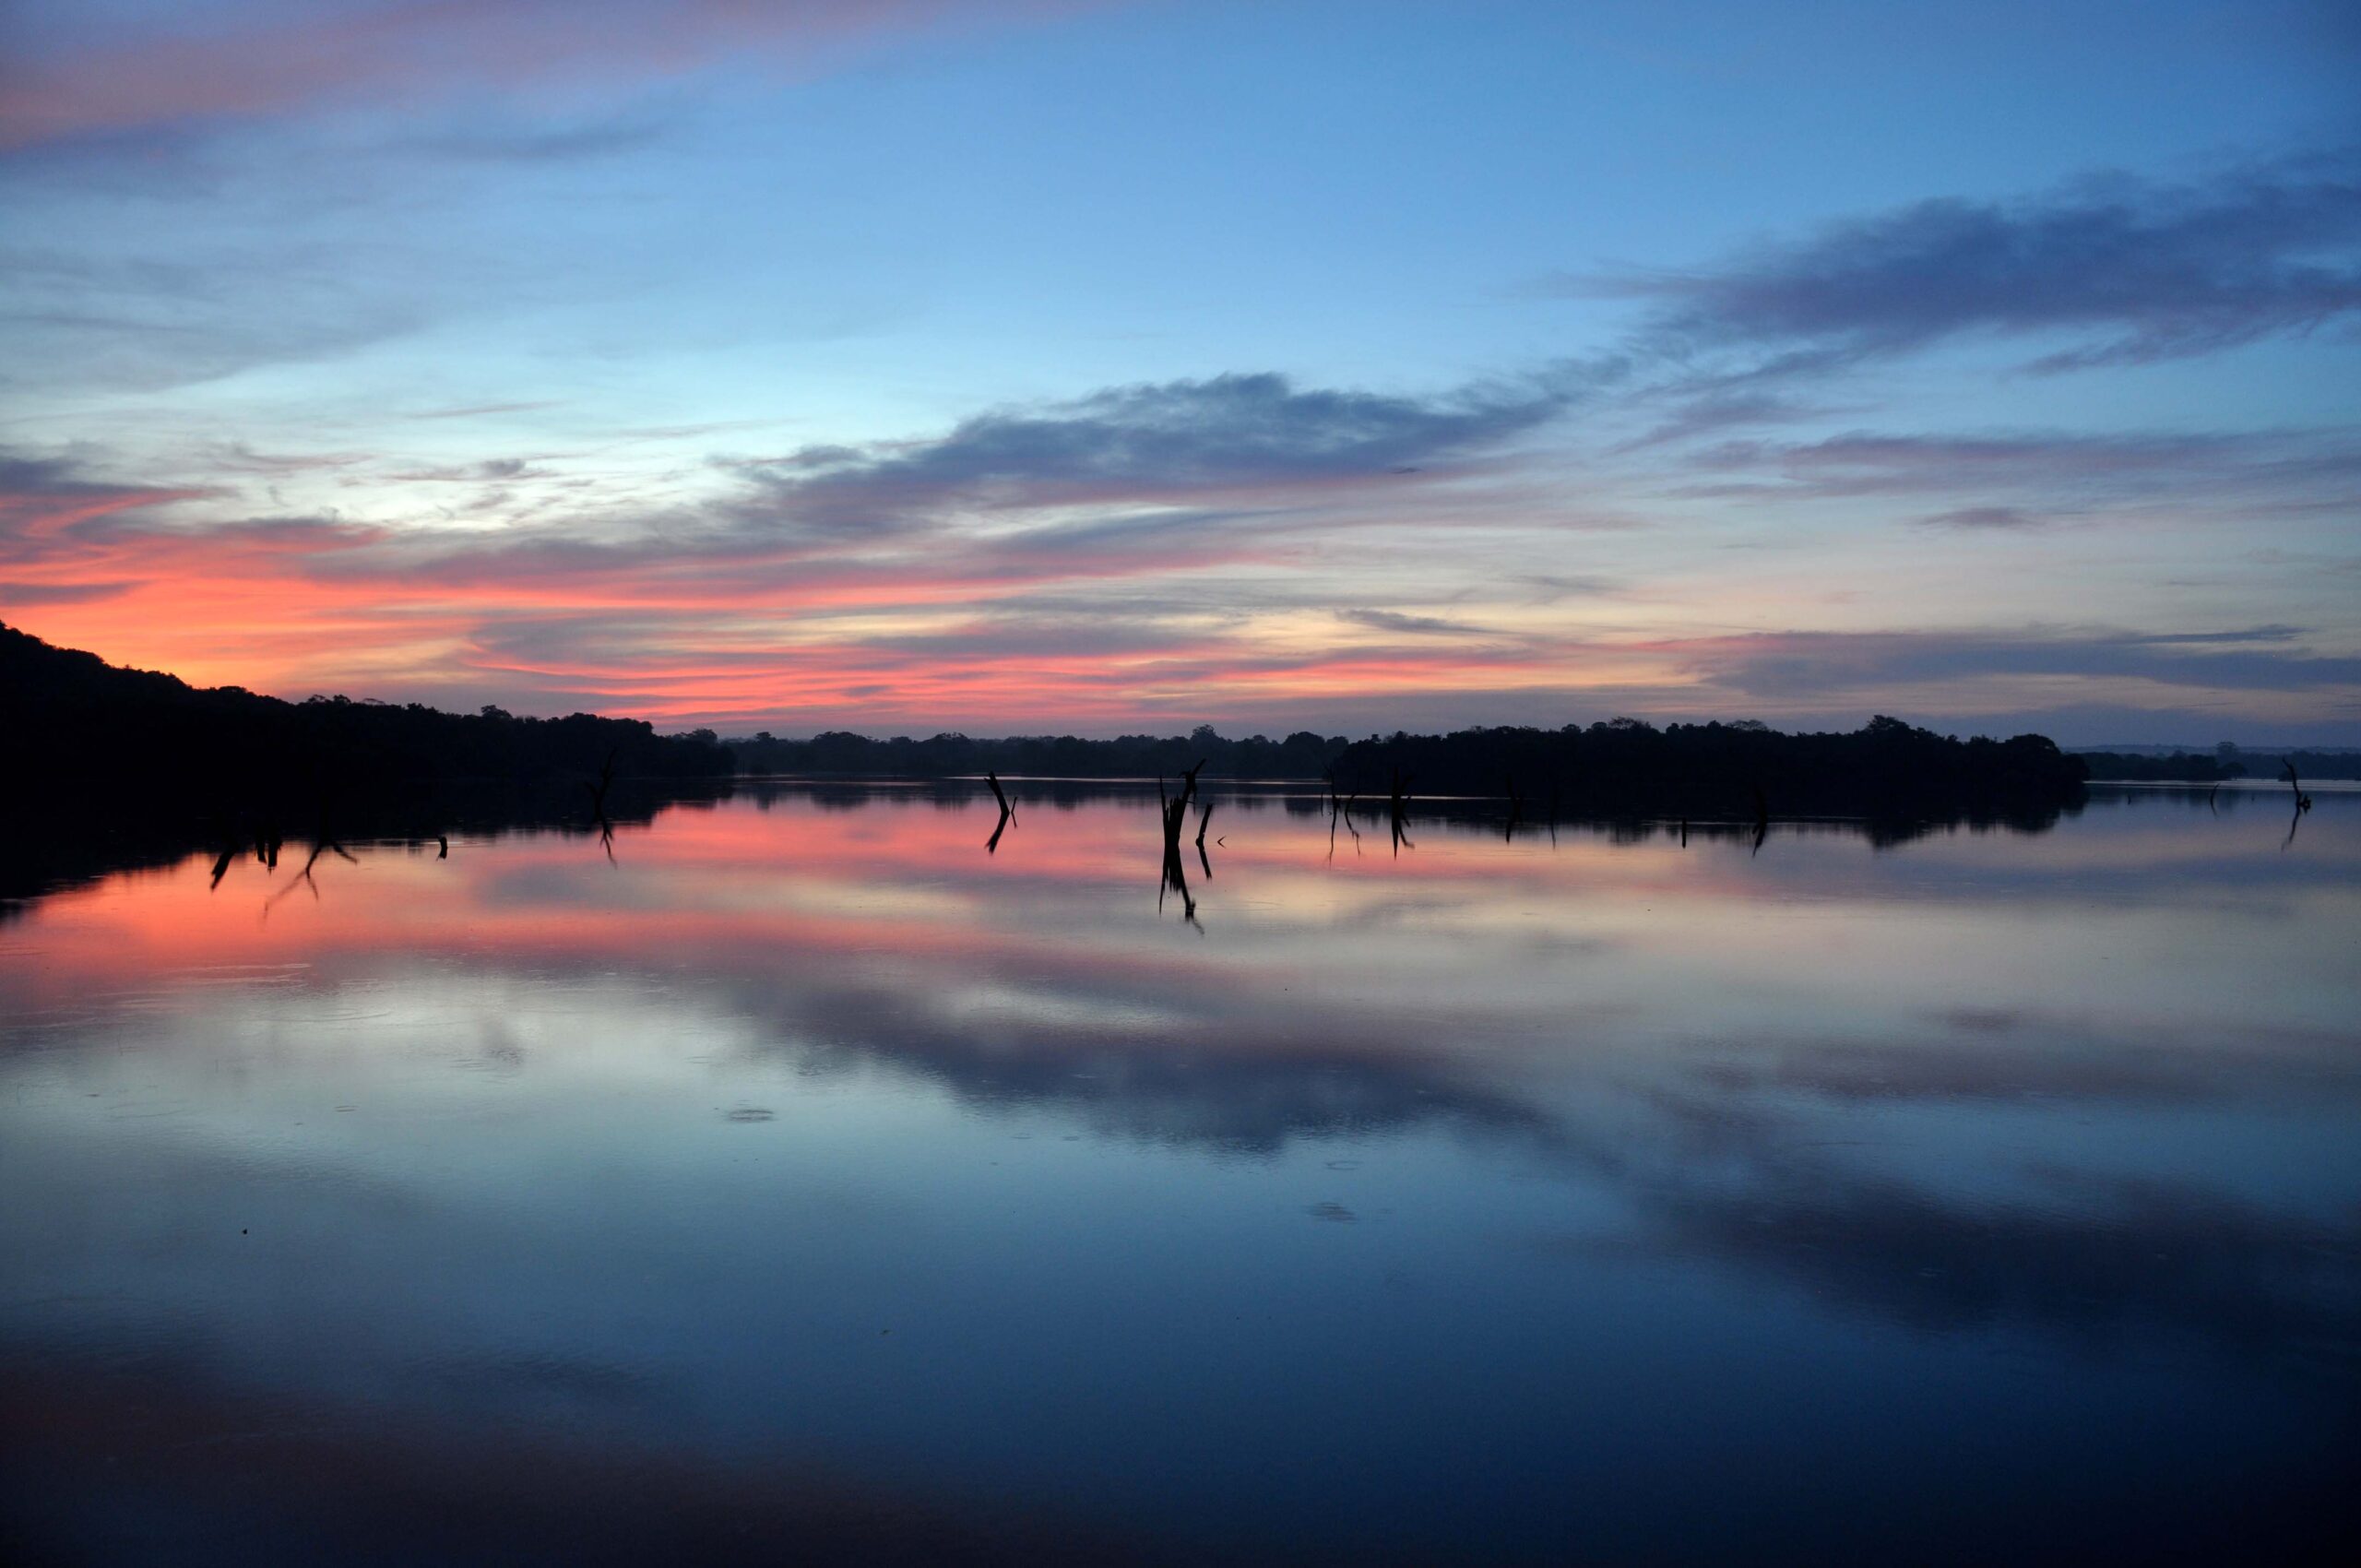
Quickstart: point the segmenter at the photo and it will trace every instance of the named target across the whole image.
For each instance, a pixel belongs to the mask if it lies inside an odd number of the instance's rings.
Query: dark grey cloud
[[[1347,609],[1335,612],[1339,619],[1370,629],[1391,633],[1438,635],[1486,635],[1486,629],[1470,624],[1440,618],[1372,609]]]
[[[1975,530],[2027,529],[2040,526],[2047,519],[2019,508],[2003,506],[1977,506],[1950,510],[1926,517],[1921,520],[1930,527]]]
[[[1553,374],[1426,398],[1299,386],[1285,375],[1263,373],[1112,388],[1070,402],[1030,410],[1003,410],[970,418],[936,441],[861,447],[817,446],[747,470],[799,515],[854,523],[955,507],[988,508],[1124,502],[1154,503],[1414,477],[1430,466],[1472,458],[1540,425],[1564,410],[1575,393],[1573,374]]]
[[[0,583],[0,604],[18,606],[90,602],[114,597],[142,585],[138,579],[124,579],[72,585],[45,585]]]
[[[550,477],[551,470],[533,467],[528,459],[517,457],[482,460],[457,465],[423,466],[393,472],[387,475],[388,479],[409,482],[481,483]]]
[[[2361,685],[2361,657],[2315,654],[2288,647],[2290,629],[2269,625],[2244,632],[2182,634],[1999,632],[1919,633],[1770,633],[1685,645],[1688,663],[1700,675],[1749,695],[1772,699],[1826,698],[1848,689],[1908,683],[2037,676],[2133,678],[2182,687],[2280,692]]]
[[[2169,634],[2148,636],[2141,640],[2151,645],[2287,642],[2303,636],[2307,629],[2280,624],[2272,624],[2225,631]]]
[[[1928,520],[1952,527],[2006,527],[2042,515],[2134,500],[2253,505],[2284,512],[2361,506],[2361,431],[2328,429],[2234,433],[2165,432],[2091,434],[2049,431],[1964,434],[1846,433],[1811,442],[1731,441],[1697,452],[1687,460],[1697,469],[1732,476],[1686,485],[1683,493],[1714,497],[1808,497],[1980,494],[1990,502],[1948,511]],[[2026,507],[2012,519],[2015,502]]]
[[[367,460],[367,453],[275,453],[261,451],[243,441],[217,445],[207,454],[210,466],[233,472],[264,475],[288,475],[324,469],[350,469]]]
[[[1473,469],[1495,450],[1556,417],[1589,382],[1583,369],[1560,367],[1524,382],[1480,385],[1426,398],[1299,387],[1283,374],[1255,374],[1109,389],[1073,401],[977,415],[935,439],[806,447],[782,457],[714,460],[742,483],[729,496],[658,514],[572,515],[564,528],[403,561],[401,569],[446,579],[491,574],[558,576],[661,563],[679,568],[738,560],[755,576],[784,571],[807,583],[821,574],[889,569],[860,564],[872,549],[940,548],[931,565],[982,582],[1017,581],[1041,575],[1127,575],[1234,562],[1293,529],[1336,526],[1335,500],[1350,494],[1352,528],[1434,522],[1432,511],[1387,504]],[[482,481],[544,477],[517,458],[415,471],[394,477]],[[956,527],[981,514],[1006,527]]]
[[[1219,640],[1217,636],[1146,612],[1119,619],[1087,614],[986,614],[935,631],[862,636],[848,650],[864,671],[915,667],[939,671],[967,661],[1006,659],[1074,660],[1150,654],[1194,653]],[[1128,680],[1132,675],[1109,671],[1109,679]]]
[[[0,453],[0,494],[25,495],[73,493],[101,489],[84,478],[77,464],[68,458],[27,457]]]
[[[208,494],[209,491],[115,481],[95,472],[77,457],[34,457],[0,451],[0,563],[27,560],[80,549],[84,537],[94,536],[133,516],[153,522],[152,508]],[[30,590],[18,589],[14,596],[18,602],[31,602]]]
[[[1641,298],[1660,307],[1651,335],[1666,350],[1741,346],[1771,351],[1773,370],[1819,368],[1868,355],[1915,350],[1964,335],[2061,335],[2075,340],[2034,361],[2040,370],[2155,362],[2349,322],[2361,311],[2361,151],[2344,149],[2236,169],[2177,185],[2113,174],[2008,203],[1935,199],[1835,225],[1808,241],[1757,251],[1718,268],[1560,279],[1560,291]]]
[[[1535,573],[1520,575],[1514,581],[1531,589],[1536,602],[1552,604],[1571,596],[1587,597],[1609,595],[1621,591],[1624,585],[1617,579],[1595,575]]]

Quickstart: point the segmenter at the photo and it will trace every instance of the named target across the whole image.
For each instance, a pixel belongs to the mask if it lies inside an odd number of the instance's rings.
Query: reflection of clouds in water
[[[2110,1030],[2084,1019],[1952,1010],[1936,1015],[1940,1023],[1965,1035],[1854,1039],[1762,1040],[1721,1053],[1695,1069],[1696,1080],[1727,1095],[1793,1090],[1837,1101],[2100,1101],[2118,1106],[2177,1103],[2222,1103],[2259,1098],[2361,1099],[2361,1081],[2343,1068],[2361,1044],[2355,1032],[2253,1026],[2226,1039],[2207,1022],[2177,1028],[2153,1022],[2136,1030]]]
[[[1560,824],[1559,847],[1474,820],[1440,826],[1411,857],[1327,866],[1324,814],[1239,809],[1205,901],[1210,942],[1164,943],[1152,924],[1153,794],[1037,814],[991,859],[946,791],[870,801],[771,791],[770,809],[660,818],[618,875],[579,840],[510,839],[405,887],[399,919],[334,888],[313,924],[273,931],[316,965],[265,985],[159,983],[136,965],[197,932],[242,959],[259,938],[210,932],[218,907],[187,897],[190,925],[117,940],[103,899],[77,909],[88,945],[36,923],[48,957],[81,983],[69,1027],[42,1032],[51,1063],[136,1037],[191,1075],[214,1060],[255,1070],[256,1115],[272,1087],[344,1070],[324,1048],[410,1055],[481,1076],[351,1098],[381,1115],[403,1094],[440,1110],[509,1092],[520,1181],[567,1162],[627,1166],[619,1134],[565,1095],[694,1087],[696,1123],[742,1162],[777,1157],[808,1092],[925,1084],[970,1114],[1052,1119],[1028,1154],[1089,1132],[1094,1154],[1220,1162],[1230,1178],[1282,1173],[1306,1143],[1314,1157],[1432,1134],[1466,1195],[1508,1165],[1546,1173],[1601,1218],[1582,1255],[1684,1259],[1798,1289],[1842,1318],[1875,1318],[1934,1336],[2022,1328],[2082,1348],[2156,1336],[2201,1344],[2240,1362],[2352,1355],[2361,1301],[2354,1217],[2319,1202],[2343,1178],[2325,1168],[2275,1194],[2220,1163],[2236,1137],[2174,1144],[2190,1127],[2349,1107],[2353,1033],[2320,1023],[2321,1002],[2350,1001],[2336,935],[2355,883],[2350,827],[2324,802],[2298,856],[2247,842],[2257,816],[2104,804],[2043,838],[1941,834],[1882,853],[1834,828],[1778,835],[1751,861],[1740,841]],[[277,1194],[265,1226],[308,1237],[302,1257],[271,1255],[291,1297],[337,1260],[433,1260],[497,1200],[438,1190],[431,1206],[316,1157],[238,1152],[167,1176],[192,1194],[239,1182]],[[600,1376],[599,1356],[504,1361],[496,1346],[465,1360],[503,1408],[627,1406],[647,1392]],[[1363,1199],[1353,1159],[1269,1208],[1327,1250],[1404,1229]],[[2074,1120],[2103,1114],[2136,1130],[2154,1170],[2098,1170],[2120,1151],[2078,1146]],[[74,1160],[44,1166],[50,1183],[136,1210],[134,1185]],[[45,1228],[12,1256],[92,1260],[123,1238]],[[530,1245],[599,1252],[603,1215],[567,1211]],[[192,1241],[164,1270],[198,1297],[222,1259]],[[372,1023],[352,997],[367,987],[433,1003]],[[727,1247],[761,1249],[770,1233],[729,1216]],[[0,957],[0,999],[28,993],[27,969]],[[161,882],[123,890],[142,909],[173,890]],[[393,1343],[374,1361],[432,1369]]]
[[[1315,1028],[1240,1026],[1232,1000],[1167,998],[1154,1026],[1103,1031],[1029,1017],[933,1011],[877,992],[793,989],[765,998],[738,992],[739,1005],[761,1010],[768,1042],[752,1048],[821,1073],[882,1065],[940,1084],[967,1105],[1074,1117],[1098,1136],[1269,1157],[1301,1139],[1349,1139],[1425,1126],[1547,1158],[1561,1173],[1619,1194],[1640,1226],[1623,1250],[1691,1255],[1792,1278],[1832,1304],[1941,1332],[2014,1324],[2091,1342],[2161,1329],[2245,1355],[2293,1336],[2352,1348],[2361,1294],[2361,1221],[2308,1220],[2189,1183],[2051,1169],[2040,1177],[2046,1197],[1962,1201],[1808,1151],[1820,1123],[1794,1113],[1794,1092],[1837,1103],[2072,1102],[2118,1108],[2353,1092],[2333,1069],[2354,1048],[2351,1038],[2310,1031],[2250,1031],[2229,1051],[2198,1028],[2173,1037],[2111,1038],[2053,1017],[1976,1010],[1938,1020],[1974,1038],[1916,1034],[1887,1041],[1723,1044],[1672,1052],[1667,1079],[1619,1052],[1580,1075],[1573,1108],[1489,1063],[1477,1072],[1392,1011],[1343,1009]],[[1335,1221],[1353,1214],[1326,1202],[1306,1212]]]
[[[2237,1202],[2198,1187],[2050,1172],[2056,1201],[2043,1206],[1947,1197],[1792,1154],[1765,1158],[1738,1182],[1644,1187],[1637,1195],[1643,1230],[1604,1250],[1702,1257],[1786,1278],[1827,1301],[1933,1333],[2022,1324],[2094,1348],[2158,1330],[2235,1354],[2350,1373],[2361,1343],[2361,1215],[2317,1222]],[[1584,1240],[1574,1250],[1592,1256],[1603,1244]]]
[[[2260,1202],[2225,1191],[2227,1171],[2159,1177],[2098,1168],[2120,1153],[2103,1141],[2086,1153],[2054,1121],[2060,1112],[2219,1105],[2261,1096],[2302,1107],[2324,1081],[2353,1090],[2330,1066],[2351,1059],[2350,1038],[2296,1038],[2270,1063],[2174,1062],[2189,1041],[2122,1041],[2065,1063],[2046,1060],[2039,1041],[1997,1063],[1943,1041],[1761,1051],[1765,1067],[1736,1066],[1755,1053],[1715,1047],[1667,1083],[1634,1087],[1655,1120],[1637,1132],[1623,1117],[1563,1122],[1549,1129],[1552,1153],[1619,1192],[1630,1207],[1626,1228],[1541,1241],[1544,1250],[1590,1261],[1689,1258],[1788,1281],[1821,1302],[1933,1333],[2024,1328],[2084,1349],[2160,1334],[2242,1360],[2351,1372],[2361,1355],[2361,1205]],[[2043,1122],[1972,1137],[1968,1155],[1941,1151],[1940,1128],[1869,1118],[1925,1113],[1990,1099],[2030,1103]],[[2025,1153],[2064,1143],[2067,1160]]]
[[[1166,996],[1155,1025],[1114,1028],[1035,1016],[943,1008],[893,989],[799,987],[770,992],[741,983],[730,992],[734,1007],[759,1023],[751,1051],[811,1074],[881,1065],[939,1084],[964,1104],[986,1110],[1047,1110],[1077,1119],[1100,1136],[1254,1155],[1273,1155],[1295,1139],[1348,1137],[1436,1123],[1476,1131],[1541,1125],[1540,1112],[1418,1050],[1416,1036],[1352,1011],[1334,1020],[1256,1019],[1232,997],[1220,1006]]]

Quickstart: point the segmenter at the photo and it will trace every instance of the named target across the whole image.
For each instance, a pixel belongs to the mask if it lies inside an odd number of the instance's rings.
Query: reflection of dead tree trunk
[[[1525,801],[1518,790],[1513,774],[1504,775],[1504,785],[1508,805],[1507,820],[1504,828],[1504,842],[1512,840],[1515,828],[1523,819]]]
[[[302,868],[284,886],[265,901],[265,913],[300,885],[308,887],[316,900],[319,894],[313,872],[323,854],[331,852],[349,863],[358,864],[357,861],[338,841],[329,835],[324,827],[316,837],[313,847]]]
[[[281,841],[276,832],[258,816],[242,816],[219,841],[219,852],[211,869],[208,888],[218,888],[231,865],[243,857],[247,847],[251,844],[256,862],[275,872]]]
[[[1195,844],[1205,876],[1209,880],[1212,875],[1209,859],[1205,845],[1205,837],[1213,805],[1212,800],[1208,799],[1200,802],[1200,814]]]
[[[988,768],[986,778],[998,804],[999,815],[995,827],[987,841],[988,854],[994,853],[1003,836],[1014,818],[1013,806],[993,772]]]
[[[1392,844],[1395,856],[1405,847],[1416,849],[1406,831],[1406,810],[1410,797],[1407,792],[1409,785],[1414,781],[1414,776],[1406,776],[1397,766],[1392,768],[1389,797],[1389,816]]]
[[[2294,795],[2294,808],[2287,835],[2282,845],[2283,851],[2291,846],[2298,826],[2305,814],[2312,808],[2312,799],[2301,790],[2299,778],[2290,760],[2283,761],[2283,766]]]
[[[243,820],[234,820],[222,830],[219,842],[219,853],[211,867],[208,891],[218,889],[231,864],[242,857],[248,841]],[[258,861],[264,858],[259,831],[253,839]]]
[[[594,785],[586,782],[585,789],[590,792],[594,823],[600,830],[600,844],[611,862],[614,861],[613,841],[614,828],[608,813],[607,799],[613,778],[618,750],[611,750],[601,767],[599,781]]]
[[[1759,853],[1767,835],[1769,817],[1765,792],[1759,783],[1751,787],[1755,808],[1755,829],[1751,853]]]
[[[1323,776],[1328,782],[1328,797],[1331,812],[1329,859],[1334,859],[1337,824],[1341,821],[1353,839],[1357,852],[1359,852],[1360,837],[1352,821],[1351,812],[1358,800],[1357,794],[1339,797],[1334,776],[1332,772]]]
[[[1335,845],[1335,830],[1340,820],[1353,840],[1357,854],[1360,852],[1360,836],[1352,819],[1352,809],[1358,802],[1357,794],[1339,799],[1331,791],[1331,832],[1329,853],[1333,861]]]
[[[1190,805],[1195,797],[1198,774],[1205,764],[1203,760],[1182,774],[1182,788],[1177,796],[1168,795],[1162,777],[1158,777],[1159,816],[1163,843],[1163,867],[1159,888],[1159,910],[1167,892],[1177,894],[1182,900],[1184,921],[1202,931],[1196,918],[1195,903],[1188,886],[1180,849],[1180,839]]]

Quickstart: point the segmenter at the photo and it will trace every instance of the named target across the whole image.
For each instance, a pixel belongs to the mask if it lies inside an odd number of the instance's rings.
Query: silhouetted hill
[[[1629,719],[1551,731],[1525,728],[1478,729],[1439,737],[1399,734],[1353,743],[1337,760],[1333,772],[1339,790],[1389,795],[1398,776],[1418,795],[1517,795],[1529,816],[1549,812],[1748,818],[1760,814],[1895,817],[1937,814],[2015,821],[2047,814],[2082,799],[2084,766],[2041,735],[1959,741],[1880,716],[1857,731],[1787,734],[1753,722],[1653,726]]]
[[[14,764],[0,776],[0,793],[85,804],[169,802],[208,812],[271,813],[293,823],[346,802],[415,798],[426,787],[466,779],[572,786],[599,777],[611,757],[618,778],[711,778],[730,771],[729,752],[708,739],[658,736],[646,721],[579,714],[554,719],[518,719],[489,707],[474,716],[333,696],[292,703],[234,687],[196,688],[171,675],[113,667],[90,653],[57,647],[16,629],[0,624],[0,730],[16,746]]]

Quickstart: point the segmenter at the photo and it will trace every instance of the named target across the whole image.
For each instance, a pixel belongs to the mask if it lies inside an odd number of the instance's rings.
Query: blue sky
[[[1880,710],[1958,730],[2044,729],[2066,740],[2361,740],[2361,23],[2331,6],[753,5],[751,1],[156,5],[16,5],[0,23],[0,618],[115,659],[275,691],[629,712],[731,730],[1341,729],[1713,716],[1849,725]]]

